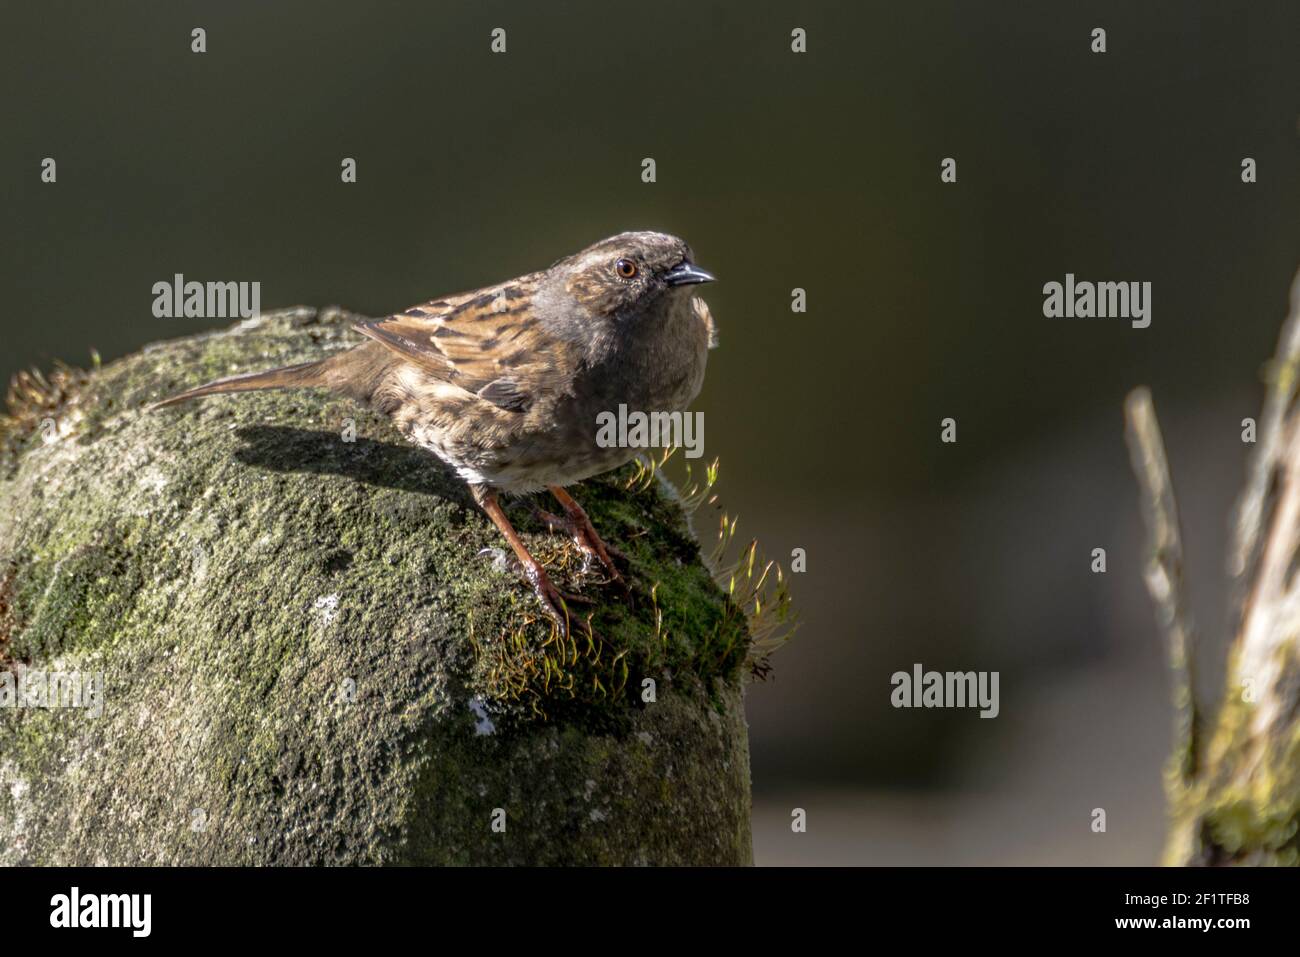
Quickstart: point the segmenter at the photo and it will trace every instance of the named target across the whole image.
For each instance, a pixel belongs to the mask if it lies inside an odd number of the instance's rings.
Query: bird
[[[717,343],[712,315],[695,288],[716,278],[695,264],[692,248],[679,237],[655,231],[631,231],[605,238],[540,270],[479,289],[435,298],[396,314],[354,325],[365,341],[351,349],[311,362],[219,379],[156,402],[150,410],[216,394],[273,389],[322,388],[360,402],[389,417],[406,440],[433,453],[467,484],[473,499],[506,538],[544,612],[567,631],[568,603],[506,517],[499,498],[549,491],[560,505],[564,517],[541,513],[569,533],[587,561],[599,562],[612,582],[627,592],[625,581],[584,509],[566,489],[631,461],[641,450],[598,442],[598,417],[623,407],[644,412],[684,412],[701,391],[709,349]]]

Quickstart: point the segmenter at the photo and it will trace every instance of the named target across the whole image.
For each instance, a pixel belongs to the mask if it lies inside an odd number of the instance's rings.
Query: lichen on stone
[[[748,617],[713,581],[678,503],[657,482],[629,487],[629,471],[586,482],[575,491],[601,533],[627,557],[635,599],[630,606],[586,573],[570,547],[531,518],[525,502],[506,506],[531,547],[551,564],[562,587],[592,598],[568,640],[553,630],[515,570],[484,554],[502,543],[460,483],[424,451],[406,444],[385,419],[325,392],[301,391],[220,396],[148,414],[146,404],[208,379],[317,358],[359,342],[347,313],[299,308],[266,315],[219,332],[169,341],[75,377],[0,424],[0,668],[103,674],[103,715],[76,708],[0,708],[0,864],[247,863],[742,863],[750,860],[748,751],[741,699],[749,649]]]

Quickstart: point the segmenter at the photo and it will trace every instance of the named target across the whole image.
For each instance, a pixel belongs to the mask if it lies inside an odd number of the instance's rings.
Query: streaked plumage
[[[435,299],[392,316],[356,327],[370,341],[318,362],[220,380],[165,400],[159,406],[209,394],[271,388],[324,387],[366,403],[388,415],[409,440],[432,451],[470,485],[475,497],[507,536],[543,600],[555,611],[560,597],[500,512],[495,492],[527,493],[549,487],[561,501],[577,541],[618,580],[618,572],[577,503],[557,490],[619,466],[638,454],[635,448],[601,448],[597,443],[597,414],[623,406],[638,411],[684,411],[700,390],[715,330],[707,307],[688,287],[713,278],[693,265],[690,248],[677,237],[651,232],[630,232],[608,238],[548,268],[491,287]]]

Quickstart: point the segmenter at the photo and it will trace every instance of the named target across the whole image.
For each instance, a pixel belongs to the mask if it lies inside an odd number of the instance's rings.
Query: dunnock
[[[562,506],[564,522],[579,547],[621,585],[623,580],[583,509],[564,488],[628,462],[638,449],[597,444],[597,416],[623,406],[648,413],[684,411],[700,390],[714,330],[709,310],[689,287],[714,278],[694,264],[690,247],[678,237],[654,232],[627,232],[603,240],[545,269],[475,291],[435,299],[397,315],[356,326],[370,341],[320,361],[215,381],[159,402],[153,408],[212,394],[266,389],[323,387],[365,403],[388,415],[410,441],[433,452],[467,482],[475,499],[505,536],[547,612],[565,627],[565,601],[511,526],[498,501],[498,492],[529,493],[548,488]]]

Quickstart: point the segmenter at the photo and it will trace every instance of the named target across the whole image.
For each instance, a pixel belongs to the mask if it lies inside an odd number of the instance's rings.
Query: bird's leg
[[[534,501],[531,505],[534,517],[543,523],[549,532],[563,532],[571,535],[570,524],[567,519],[557,515],[550,511],[543,508]]]
[[[627,587],[621,574],[610,556],[608,548],[598,535],[583,507],[561,487],[553,485],[547,487],[561,506],[565,514],[568,530],[577,546],[586,554],[598,560],[612,580],[626,592]]]
[[[568,610],[565,598],[550,580],[543,567],[532,556],[502,510],[495,491],[481,487],[474,487],[472,491],[477,502],[498,528],[511,546],[535,594],[547,612],[557,623],[564,634],[568,634]]]

